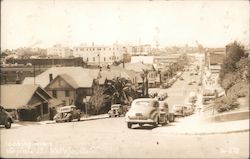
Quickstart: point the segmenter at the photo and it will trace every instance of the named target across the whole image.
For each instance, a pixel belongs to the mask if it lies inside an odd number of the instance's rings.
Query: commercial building
[[[59,44],[55,45],[53,45],[53,46],[47,49],[47,55],[50,56],[55,57],[53,56],[57,57],[61,57],[64,58],[71,57],[73,56],[73,52],[72,51],[69,47],[65,47]]]
[[[94,43],[91,45],[83,45],[76,47],[73,48],[73,56],[76,57],[82,57],[83,59],[83,61],[87,62],[88,65],[106,65],[114,63],[115,61],[119,61],[123,59],[123,48],[118,45],[114,44],[110,46],[99,45],[95,45]]]

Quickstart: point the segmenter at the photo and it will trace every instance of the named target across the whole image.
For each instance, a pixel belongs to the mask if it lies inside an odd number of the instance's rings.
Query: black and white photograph
[[[1,0],[0,104],[0,158],[249,158],[249,105],[250,57],[250,0],[244,0],[134,0]]]

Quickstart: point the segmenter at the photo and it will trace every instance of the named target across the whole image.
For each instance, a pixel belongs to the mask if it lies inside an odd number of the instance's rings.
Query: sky
[[[222,1],[160,1],[128,1],[103,0],[101,1],[75,0],[1,0],[1,49],[14,49],[20,47],[49,47],[55,44],[61,44],[69,46],[76,46],[84,43],[91,44],[91,43],[107,45],[113,44],[114,42],[125,43],[129,42],[135,44],[150,44],[155,47],[157,41],[161,47],[172,46],[183,46],[187,44],[190,46],[196,46],[196,41],[206,47],[223,47],[227,44],[236,40],[245,45],[249,45],[249,36],[250,38],[249,27],[250,20],[249,13],[249,1]]]

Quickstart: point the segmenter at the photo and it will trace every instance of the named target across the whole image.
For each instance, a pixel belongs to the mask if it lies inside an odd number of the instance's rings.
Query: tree
[[[145,94],[146,92],[145,96],[148,97],[148,88],[149,90],[148,85],[148,78],[149,70],[147,69],[143,69],[143,73],[145,77],[145,81],[146,79],[145,84]]]
[[[222,64],[220,74],[220,78],[223,79],[226,74],[230,72],[235,72],[237,68],[236,65],[237,62],[240,61],[241,58],[245,56],[245,54],[244,47],[237,42],[235,40],[235,42],[228,45],[227,46],[227,50],[226,48],[227,55]]]
[[[250,79],[249,67],[250,59],[246,57],[242,58],[241,57],[240,62],[239,60],[236,64],[237,72],[238,78],[239,76],[242,80],[246,80],[248,83]]]

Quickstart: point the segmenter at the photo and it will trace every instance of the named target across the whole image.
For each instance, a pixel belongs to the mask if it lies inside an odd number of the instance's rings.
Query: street
[[[119,118],[110,118],[95,120],[75,122],[38,125],[14,126],[10,129],[1,128],[1,157],[56,157],[107,158],[210,158],[243,157],[247,158],[249,155],[249,132],[208,135],[180,135],[168,134],[154,130],[162,128],[155,128],[146,125],[142,127],[134,125],[132,129],[128,129],[123,117]],[[178,80],[168,91],[169,96],[167,100],[170,106],[174,104],[183,104],[190,91],[197,91],[197,84],[193,85],[187,85],[190,78],[188,72],[184,72],[183,77],[183,81]],[[180,124],[190,117],[177,119],[175,123],[163,126],[171,129],[176,123]]]
[[[85,157],[90,158],[94,157],[103,158],[134,158],[138,157],[149,158],[198,158],[205,157],[209,158],[214,157],[247,157],[249,152],[249,133],[222,134],[218,135],[167,135],[163,133],[157,133],[152,131],[152,127],[146,126],[142,128],[136,127],[132,129],[127,128],[123,118],[110,118],[106,119],[96,120],[90,121],[54,124],[26,126],[14,128],[7,130],[1,127],[1,156],[4,157],[73,157]]]

